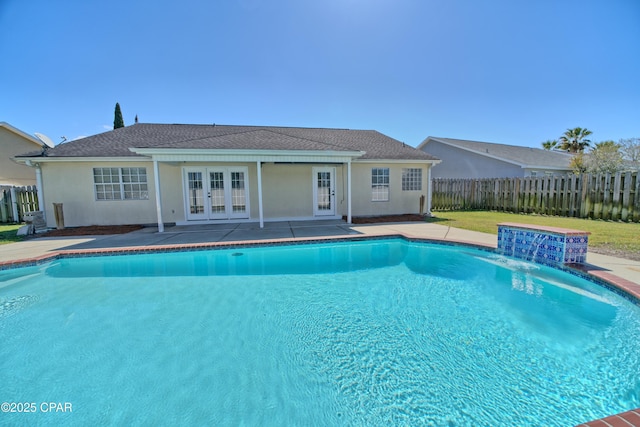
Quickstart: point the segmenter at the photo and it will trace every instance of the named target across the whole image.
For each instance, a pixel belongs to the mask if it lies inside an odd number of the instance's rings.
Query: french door
[[[313,167],[313,182],[314,216],[335,216],[336,211],[335,204],[335,183],[336,167]]]
[[[211,167],[207,168],[183,168],[183,181],[186,198],[185,203],[187,220],[229,219],[236,218],[249,218],[248,167]]]

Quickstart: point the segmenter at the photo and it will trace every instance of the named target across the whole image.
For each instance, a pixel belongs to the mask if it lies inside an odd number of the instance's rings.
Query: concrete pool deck
[[[266,223],[262,229],[255,223],[196,225],[167,227],[163,233],[158,233],[157,228],[150,227],[124,234],[92,236],[62,237],[38,237],[15,243],[0,245],[0,268],[44,260],[59,254],[104,252],[113,253],[159,249],[177,249],[245,243],[301,241],[315,239],[401,235],[412,238],[454,243],[461,243],[490,248],[497,248],[497,235],[470,231],[432,223],[412,222],[351,225],[339,220],[322,221],[289,221]],[[589,252],[583,270],[631,293],[640,298],[640,262]],[[632,411],[580,425],[590,427],[623,425],[640,426],[640,420],[635,424],[636,417],[640,418],[640,408]]]

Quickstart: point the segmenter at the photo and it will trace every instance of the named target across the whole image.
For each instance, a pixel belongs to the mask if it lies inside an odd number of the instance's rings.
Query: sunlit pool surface
[[[0,271],[0,401],[36,403],[34,413],[0,413],[0,425],[151,425],[342,426],[415,425],[446,426],[570,426],[640,406],[640,307],[600,286],[567,273],[473,249],[388,239],[379,240],[135,255],[61,259],[40,266]],[[49,402],[71,405],[72,411],[50,410]]]

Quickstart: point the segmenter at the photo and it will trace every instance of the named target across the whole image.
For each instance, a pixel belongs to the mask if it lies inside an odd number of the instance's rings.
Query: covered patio
[[[313,194],[314,217],[340,217],[336,210],[336,165],[342,166],[346,171],[345,195],[347,223],[351,223],[352,213],[352,161],[364,155],[364,151],[311,151],[289,150],[280,151],[268,150],[229,150],[162,148],[129,148],[134,153],[151,159],[153,164],[158,232],[165,232],[162,210],[162,197],[163,191],[160,164],[196,164],[202,166],[189,168],[183,167],[183,177],[185,184],[185,194],[191,191],[189,174],[197,173],[201,174],[222,173],[223,169],[218,165],[229,165],[241,175],[243,188],[250,185],[249,179],[253,178],[246,168],[235,166],[246,164],[255,164],[255,178],[257,183],[258,221],[260,229],[265,227],[265,191],[263,176],[263,167],[268,164],[284,167],[288,165],[302,165],[313,166],[314,180]],[[212,200],[212,195],[215,189],[211,187],[214,178],[208,183],[200,177],[200,190],[208,192],[208,198]],[[244,204],[241,211],[249,216],[249,208]],[[243,216],[233,215],[228,218],[242,218]],[[228,199],[235,197],[227,194]],[[236,208],[228,205],[229,210]],[[209,172],[213,170],[220,172]]]

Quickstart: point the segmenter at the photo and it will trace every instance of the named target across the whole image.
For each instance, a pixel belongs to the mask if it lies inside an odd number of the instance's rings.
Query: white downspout
[[[261,161],[257,161],[257,174],[258,196],[259,219],[260,228],[264,228],[263,205],[262,181],[261,166]]]
[[[352,223],[352,185],[351,181],[352,177],[351,165],[351,161],[347,161],[347,192],[348,190],[347,205],[348,210],[347,213],[347,223],[350,224]]]
[[[43,212],[43,218],[46,223],[46,211],[44,203],[43,190],[42,172],[41,171],[40,164],[36,164],[36,178],[37,196],[39,209]]]
[[[47,210],[44,204],[44,194],[42,182],[42,169],[40,169],[40,163],[32,163],[31,160],[27,160],[25,164],[36,169],[36,196],[38,199],[38,208],[42,213],[42,217],[46,225],[47,219]],[[18,207],[17,202],[14,191],[11,195],[13,201],[17,203],[14,204],[14,218],[18,219]]]
[[[156,206],[157,215],[158,231],[160,233],[164,232],[164,227],[162,215],[162,211],[161,194],[160,188],[159,167],[158,162],[155,158],[153,161],[154,177],[155,190]]]

